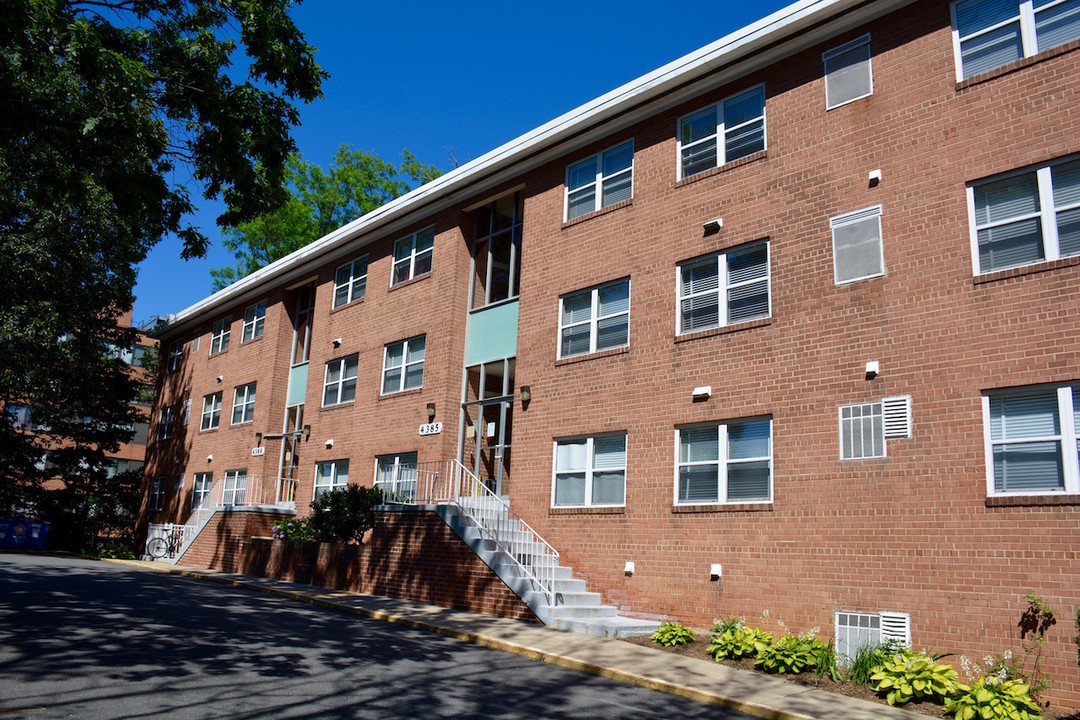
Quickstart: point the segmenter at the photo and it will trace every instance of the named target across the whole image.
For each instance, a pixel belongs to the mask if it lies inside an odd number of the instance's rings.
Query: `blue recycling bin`
[[[15,519],[0,520],[0,549],[45,550],[50,523],[46,521]]]

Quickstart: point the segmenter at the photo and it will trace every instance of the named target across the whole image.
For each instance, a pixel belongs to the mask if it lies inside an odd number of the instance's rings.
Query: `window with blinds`
[[[632,139],[571,165],[567,169],[565,207],[564,218],[568,221],[632,198],[633,178],[633,161],[634,145]]]
[[[560,340],[558,358],[564,358],[628,346],[629,340],[630,280],[626,279],[563,296],[560,300]]]
[[[676,504],[705,504],[763,502],[772,502],[772,467],[771,418],[764,418],[678,428],[678,484],[676,490]]]
[[[972,185],[969,189],[969,203],[974,223],[974,240],[978,272],[983,273],[1080,254],[1080,159],[1069,159],[995,180]]]
[[[558,507],[616,506],[625,504],[626,480],[626,432],[607,434],[559,440],[555,441],[552,505]]]
[[[1046,50],[1080,38],[1080,0],[963,0],[953,3],[953,31],[958,77],[965,79],[994,69],[1025,57],[1030,57]]]
[[[763,85],[758,85],[684,117],[679,120],[679,140],[678,144],[679,178],[683,179],[723,165],[765,149],[766,145],[765,112],[765,93]]]
[[[872,94],[873,88],[870,49],[870,35],[866,34],[827,52],[822,55],[825,71],[825,79],[827,111]]]
[[[988,461],[991,494],[1079,492],[1078,482],[1080,447],[1077,428],[1080,417],[1075,401],[1077,385],[1056,387],[1043,387],[990,394],[983,402],[989,429]]]
[[[880,205],[862,210],[830,218],[832,237],[834,268],[834,282],[838,285],[884,275],[883,247],[881,223],[882,209]]]
[[[769,317],[771,311],[770,296],[769,241],[760,241],[724,252],[687,262],[679,266],[678,297],[679,333],[683,334]]]

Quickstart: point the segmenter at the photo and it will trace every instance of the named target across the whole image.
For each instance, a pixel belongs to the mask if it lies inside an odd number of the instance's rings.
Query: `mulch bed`
[[[828,678],[817,679],[812,672],[799,675],[777,675],[784,679],[801,685],[815,687],[825,691],[856,698],[886,704],[884,698],[878,695],[868,686],[857,686],[847,683],[838,683]],[[652,643],[648,635],[635,637],[623,638],[624,641],[639,645],[646,646],[711,663],[716,661],[705,651],[710,643],[709,633],[696,632],[696,642],[684,646],[666,647]],[[942,705],[936,702],[916,699],[909,702],[901,707],[932,717],[952,719],[952,716],[945,713]],[[1080,712],[1048,707],[1043,710],[1043,720],[1080,720]],[[757,672],[752,659],[736,660],[721,660],[724,665],[742,670]]]

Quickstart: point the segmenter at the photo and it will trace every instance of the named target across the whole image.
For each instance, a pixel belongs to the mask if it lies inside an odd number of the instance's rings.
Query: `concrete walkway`
[[[774,676],[740,670],[622,641],[566,632],[512,620],[496,618],[388,597],[353,593],[256,577],[174,566],[164,562],[113,560],[109,562],[261,591],[265,593],[361,616],[433,632],[538,660],[699,701],[725,706],[759,717],[781,720],[814,718],[835,720],[926,719],[925,715],[803,686]]]

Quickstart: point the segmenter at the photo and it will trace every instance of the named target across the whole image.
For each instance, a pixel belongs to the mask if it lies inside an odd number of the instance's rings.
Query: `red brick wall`
[[[270,539],[270,525],[277,517],[259,513],[217,513],[184,556],[180,564],[276,578],[282,580],[407,599],[446,607],[514,619],[536,621],[535,615],[469,547],[432,511],[378,513],[369,543],[363,546],[284,542]]]

